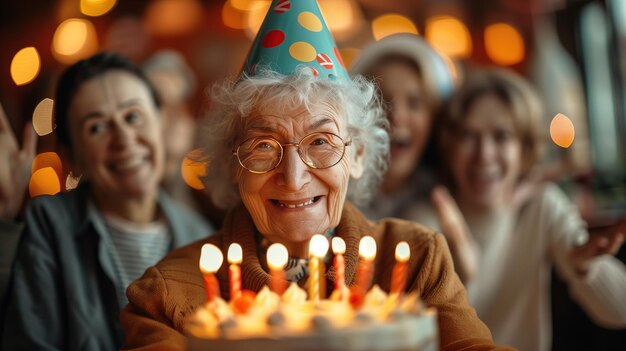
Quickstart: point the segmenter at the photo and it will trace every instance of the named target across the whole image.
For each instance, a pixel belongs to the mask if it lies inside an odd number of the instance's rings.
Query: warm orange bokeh
[[[466,58],[472,55],[472,42],[469,31],[463,22],[456,18],[451,16],[436,16],[426,20],[425,38],[434,48],[452,58]]]
[[[399,14],[386,14],[378,17],[373,20],[371,25],[373,37],[377,40],[379,40],[390,35],[398,33],[406,33],[419,34],[416,26],[411,19]]]
[[[33,127],[38,135],[43,136],[52,133],[54,128],[53,123],[53,113],[54,101],[49,98],[44,98],[36,107],[33,113],[32,119]]]
[[[525,48],[524,41],[518,30],[509,24],[505,23],[495,23],[488,26],[485,30],[484,34],[485,48],[487,54],[493,62],[499,65],[509,66],[519,63],[524,59],[525,53]]]
[[[57,193],[61,190],[59,178],[56,172],[52,167],[47,167],[36,170],[32,175],[29,184],[29,193],[31,197],[42,195],[53,195]]]
[[[44,152],[38,154],[32,161],[31,173],[35,173],[38,170],[43,168],[50,167],[55,171],[59,178],[63,173],[63,169],[61,160],[59,156],[54,152]]]
[[[202,182],[199,178],[206,175],[207,162],[202,162],[196,161],[199,157],[201,151],[199,149],[191,150],[183,160],[181,166],[181,171],[182,177],[186,184],[192,188],[197,190],[201,190],[205,188],[204,184]]]
[[[11,76],[15,84],[19,86],[27,84],[33,81],[38,75],[40,71],[41,65],[40,57],[38,51],[33,47],[27,47],[18,51],[14,56],[11,63],[10,70]]]
[[[560,113],[558,113],[553,119],[550,125],[550,134],[551,138],[555,144],[561,147],[566,148],[571,146],[574,140],[575,136],[575,129],[573,124],[571,120],[566,116]]]

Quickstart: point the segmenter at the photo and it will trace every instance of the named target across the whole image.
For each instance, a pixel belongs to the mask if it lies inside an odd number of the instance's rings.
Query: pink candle
[[[220,296],[219,282],[215,276],[215,274],[221,266],[223,261],[223,256],[220,250],[215,245],[209,244],[204,244],[202,247],[199,263],[199,267],[203,275],[206,290],[207,302],[211,302],[215,298]]]
[[[242,261],[242,247],[238,244],[234,243],[229,246],[227,258],[230,265],[229,268],[230,297],[231,301],[241,295],[241,270],[240,265]]]
[[[341,298],[345,297],[344,296],[345,282],[345,262],[343,254],[345,253],[345,243],[343,239],[339,237],[334,237],[332,240],[332,248],[335,255],[333,264],[335,268],[335,285],[334,289],[339,293]]]
[[[276,242],[270,246],[267,251],[267,261],[270,271],[270,289],[278,295],[282,295],[286,287],[286,279],[284,269],[288,261],[288,252],[285,246]]]
[[[357,269],[354,288],[356,293],[361,296],[364,296],[371,283],[373,272],[373,262],[376,255],[376,241],[370,236],[365,236],[360,240],[359,249],[359,255],[360,257]]]
[[[402,241],[396,246],[395,255],[396,259],[396,263],[393,268],[392,273],[390,293],[398,294],[398,297],[401,297],[404,292],[406,286],[407,268],[407,262],[410,257],[410,249],[408,244],[406,241]]]

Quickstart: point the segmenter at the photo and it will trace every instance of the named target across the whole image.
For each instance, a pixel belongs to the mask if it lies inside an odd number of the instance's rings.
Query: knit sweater
[[[335,231],[335,235],[342,237],[346,242],[345,263],[345,278],[348,285],[353,283],[358,261],[358,247],[361,236],[370,235],[376,240],[378,251],[375,263],[373,284],[379,284],[384,290],[389,291],[395,246],[402,239],[409,243],[412,255],[408,264],[408,279],[407,290],[418,291],[427,305],[437,308],[439,319],[440,345],[442,350],[490,350],[496,348],[489,331],[469,304],[462,284],[454,271],[448,247],[443,236],[415,223],[394,219],[388,219],[375,223],[369,221],[350,204],[346,204],[339,224]],[[201,247],[206,243],[216,244],[225,253],[231,243],[238,243],[243,247],[242,278],[242,288],[257,291],[269,283],[270,275],[262,269],[258,256],[253,221],[244,207],[240,206],[227,215],[223,229],[213,236],[172,252],[154,267],[147,270],[143,277],[133,283],[127,290],[129,303],[121,314],[121,320],[126,336],[123,349],[162,350],[184,350],[186,345],[184,333],[186,320],[206,299],[203,281],[198,265]],[[228,268],[226,263],[217,273],[222,296],[228,299]],[[333,287],[335,276],[333,267],[326,270],[327,287]]]

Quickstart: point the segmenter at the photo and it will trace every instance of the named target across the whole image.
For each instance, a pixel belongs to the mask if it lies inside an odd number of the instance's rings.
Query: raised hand
[[[580,277],[584,277],[587,273],[590,265],[594,258],[605,254],[614,255],[618,252],[626,237],[626,219],[622,219],[617,225],[611,227],[604,232],[591,235],[585,244],[575,247],[570,253],[569,257],[575,271]]]
[[[478,254],[478,248],[476,243],[470,232],[464,217],[456,202],[445,187],[441,186],[436,186],[431,193],[431,199],[438,216],[442,231],[448,242],[454,260],[456,272],[464,283],[469,282],[474,276],[477,270]]]
[[[37,139],[36,133],[30,122],[25,126],[24,131],[23,145],[21,149],[13,132],[1,104],[0,105],[0,220],[9,222],[14,220],[18,215],[23,202],[25,193],[30,177],[32,161],[36,153]]]

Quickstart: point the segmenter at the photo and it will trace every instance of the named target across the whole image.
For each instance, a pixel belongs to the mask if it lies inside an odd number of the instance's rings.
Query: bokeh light
[[[60,192],[60,182],[56,172],[52,167],[46,167],[36,170],[32,175],[29,184],[29,193],[31,197],[42,195],[53,195]]]
[[[233,7],[230,1],[227,1],[222,8],[222,20],[225,26],[236,29],[246,29],[246,16],[247,12]]]
[[[70,190],[75,189],[78,185],[80,181],[81,177],[80,176],[76,177],[70,172],[67,176],[66,178],[65,185],[65,190]]]
[[[56,173],[59,178],[63,173],[62,163],[60,157],[54,152],[42,152],[37,155],[33,160],[31,166],[31,173],[35,173],[37,170],[42,169],[48,167],[52,168]]]
[[[346,0],[320,0],[319,3],[320,10],[323,16],[327,26],[333,35],[347,30],[353,27],[355,20],[355,12],[350,2]]]
[[[524,41],[518,30],[509,24],[505,23],[495,23],[488,26],[485,30],[484,37],[486,53],[494,63],[501,65],[508,66],[519,63],[524,59],[525,53],[525,48]]]
[[[11,63],[10,70],[11,76],[16,85],[18,86],[27,84],[34,80],[38,75],[41,67],[40,57],[38,51],[33,47],[27,47],[18,51],[13,58]]]
[[[96,31],[93,24],[89,20],[72,18],[64,21],[57,28],[54,35],[52,45],[52,52],[55,58],[60,62],[66,64],[71,64],[79,60],[87,57],[98,51],[98,43]]]
[[[39,136],[43,136],[51,133],[54,129],[53,122],[53,111],[54,101],[49,98],[44,98],[36,107],[33,113],[32,117],[32,121],[33,127]]]
[[[83,14],[94,17],[100,16],[105,14],[111,10],[116,4],[116,0],[80,0],[80,9]]]
[[[560,113],[558,113],[552,120],[550,126],[550,135],[553,142],[557,145],[563,148],[567,148],[571,146],[574,140],[575,136],[575,128],[571,120],[566,116]]]
[[[147,30],[153,35],[167,37],[177,36],[191,32],[197,28],[202,22],[204,12],[201,3],[197,0],[157,0],[150,2],[146,10],[145,21]]]
[[[229,0],[226,2],[230,3],[230,6],[235,9],[241,11],[248,11],[252,5],[254,3],[258,1],[256,0]]]
[[[194,149],[187,154],[183,159],[181,166],[181,174],[184,181],[188,186],[192,188],[197,190],[201,190],[205,188],[205,187],[200,178],[206,175],[207,163],[197,161],[200,157],[201,153],[200,149]]]
[[[426,40],[437,50],[453,58],[466,58],[470,56],[472,52],[472,43],[469,31],[465,25],[457,18],[450,16],[436,16],[426,20],[425,36]]]
[[[407,33],[418,34],[417,28],[413,21],[406,17],[398,14],[386,14],[375,18],[372,22],[372,33],[375,39],[379,40],[390,35],[398,33]]]
[[[342,57],[342,59],[346,67],[351,67],[351,66],[355,59],[359,54],[360,50],[356,48],[343,48],[339,50]]]
[[[249,8],[245,15],[244,25],[246,34],[249,38],[253,39],[258,32],[261,26],[265,16],[268,11],[272,1],[262,0],[257,0],[252,3]]]

